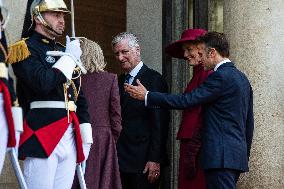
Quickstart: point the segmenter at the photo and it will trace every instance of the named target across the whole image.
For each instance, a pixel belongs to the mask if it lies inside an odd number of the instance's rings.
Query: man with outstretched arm
[[[183,109],[199,105],[204,105],[204,119],[203,117],[204,126],[202,132],[201,165],[204,169],[207,186],[208,189],[224,188],[227,189],[235,189],[240,173],[248,171],[248,162],[249,158],[254,126],[253,113],[253,94],[251,86],[246,76],[234,66],[234,64],[228,59],[229,55],[229,44],[224,34],[216,32],[210,32],[199,38],[204,44],[204,48],[200,51],[205,69],[214,71],[205,81],[201,86],[189,93],[173,95],[174,94],[166,94],[155,92],[148,92],[142,84],[137,80],[138,86],[125,85],[125,89],[129,92],[132,97],[145,101],[145,105],[149,107],[158,107],[176,109]]]

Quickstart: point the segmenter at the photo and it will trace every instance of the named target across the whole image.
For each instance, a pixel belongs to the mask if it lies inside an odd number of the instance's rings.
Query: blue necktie
[[[132,76],[130,74],[126,74],[125,81],[123,82],[129,84],[129,82]]]

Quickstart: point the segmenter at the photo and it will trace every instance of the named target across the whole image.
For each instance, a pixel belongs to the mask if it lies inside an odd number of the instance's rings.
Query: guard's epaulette
[[[60,46],[65,48],[66,46],[59,42],[56,42],[56,44]]]
[[[27,46],[26,41],[27,38],[25,38],[15,43],[8,47],[8,58],[7,62],[10,64],[16,63],[17,62],[22,61],[29,57],[31,54]]]

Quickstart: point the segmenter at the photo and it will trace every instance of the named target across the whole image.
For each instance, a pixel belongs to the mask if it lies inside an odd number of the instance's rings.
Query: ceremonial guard
[[[5,20],[1,12],[8,11],[4,6],[2,0],[0,0],[0,17],[1,15],[0,22],[0,80],[0,134],[1,132],[0,139],[0,175],[2,170],[4,162],[6,151],[10,150],[13,148],[16,150],[17,145],[19,141],[20,132],[22,131],[22,118],[21,109],[18,105],[13,87],[13,81],[11,77],[9,77],[8,70],[8,66],[6,63],[8,55],[7,50],[7,45],[4,30],[7,24],[8,20],[6,17]],[[18,123],[17,120],[21,120]],[[19,113],[21,114],[14,114]]]
[[[17,79],[17,90],[19,98],[19,103],[24,106],[24,113],[25,117],[24,130],[20,140],[19,157],[24,159],[24,176],[29,189],[70,189],[72,184],[76,168],[76,164],[81,162],[88,157],[90,147],[92,136],[87,104],[80,88],[80,70],[76,66],[80,61],[81,52],[79,40],[75,39],[71,41],[69,37],[66,37],[66,48],[55,41],[56,38],[62,35],[65,27],[64,15],[70,13],[63,0],[34,0],[31,6],[31,15],[33,23],[31,27],[33,31],[29,38],[22,40],[9,47],[10,55],[8,61],[12,66]],[[64,55],[60,57],[54,56],[49,51],[63,52]]]

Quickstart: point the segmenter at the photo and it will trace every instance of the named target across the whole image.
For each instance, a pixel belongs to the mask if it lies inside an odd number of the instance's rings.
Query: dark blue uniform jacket
[[[219,67],[217,71],[213,72],[202,85],[191,92],[180,95],[165,94],[154,92],[148,92],[148,106],[158,106],[166,108],[185,109],[197,105],[204,105],[204,124],[202,132],[201,164],[204,169],[221,168],[235,169],[241,171],[248,171],[248,162],[249,158],[254,126],[253,111],[253,93],[249,82],[246,76],[236,68],[232,62],[227,62]]]
[[[53,109],[49,108],[31,109],[29,107],[30,103],[34,101],[64,101],[64,94],[63,85],[66,81],[66,77],[58,70],[51,67],[53,66],[59,58],[45,55],[47,51],[51,51],[58,50],[63,51],[65,50],[63,46],[53,40],[47,38],[36,32],[35,32],[25,41],[31,54],[29,57],[22,61],[12,64],[13,69],[17,79],[17,90],[19,102],[24,108],[25,118],[29,127],[34,131],[63,118],[67,116],[67,111],[64,109]],[[48,157],[35,135],[33,135],[20,147],[19,152],[20,157]],[[81,89],[76,103],[77,107],[77,114],[80,123],[89,123],[89,117],[87,104]],[[74,100],[74,91],[72,87],[69,87],[68,92],[69,100]],[[74,80],[77,90],[79,89],[78,81]]]

